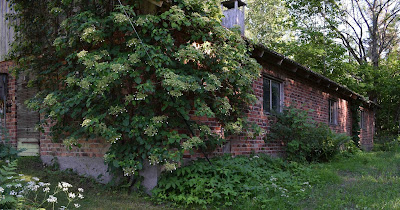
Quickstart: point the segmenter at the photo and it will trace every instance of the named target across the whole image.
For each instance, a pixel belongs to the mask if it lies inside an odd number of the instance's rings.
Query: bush
[[[200,205],[204,207],[215,206],[223,206],[227,207],[235,205],[235,209],[240,207],[246,209],[250,206],[255,206],[258,208],[264,208],[271,206],[286,208],[287,207],[293,207],[294,203],[305,196],[310,187],[310,183],[314,181],[310,168],[296,163],[289,163],[285,162],[280,159],[273,159],[267,155],[260,154],[251,157],[245,156],[238,156],[234,158],[227,156],[213,158],[211,166],[207,161],[201,160],[195,161],[190,166],[182,167],[171,173],[164,173],[161,178],[157,186],[153,191],[154,199],[160,202],[169,201],[176,204],[191,205]]]
[[[376,136],[374,139],[374,145],[373,150],[376,151],[399,151],[400,149],[400,136],[396,135],[387,135],[383,136]]]
[[[317,124],[310,116],[310,112],[308,111],[297,109],[293,107],[286,107],[282,113],[276,113],[275,117],[277,122],[271,123],[270,132],[264,141],[283,141],[286,146],[286,158],[289,160],[302,162],[306,161],[311,162],[315,161],[319,162],[324,161],[328,161],[341,151],[340,148],[354,150],[351,146],[351,138],[345,134],[339,134],[332,132],[328,126],[324,123]]]

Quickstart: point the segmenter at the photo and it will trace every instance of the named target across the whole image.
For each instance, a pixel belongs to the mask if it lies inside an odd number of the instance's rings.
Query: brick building
[[[257,103],[249,108],[248,119],[253,122],[268,130],[270,123],[269,118],[271,110],[281,111],[284,106],[293,105],[301,109],[314,110],[311,114],[313,119],[318,122],[327,123],[332,130],[350,135],[352,131],[352,114],[350,108],[351,103],[356,102],[361,103],[361,119],[360,142],[363,148],[370,149],[373,145],[373,140],[375,123],[374,112],[375,104],[365,99],[361,96],[345,87],[281,55],[262,46],[254,46],[253,56],[263,67],[262,76],[253,83],[254,92],[258,99]],[[23,155],[40,155],[44,162],[49,163],[56,157],[61,169],[74,168],[77,172],[94,176],[103,175],[101,180],[106,183],[110,178],[107,173],[107,168],[104,164],[103,157],[108,148],[108,144],[99,140],[80,141],[82,147],[69,150],[61,143],[53,143],[49,136],[49,128],[45,129],[45,133],[40,133],[34,128],[40,119],[39,113],[29,111],[23,102],[35,94],[35,89],[27,88],[28,75],[21,75],[16,79],[9,73],[13,65],[11,61],[5,61],[4,56],[8,50],[8,43],[12,41],[10,29],[5,27],[6,21],[2,17],[0,24],[0,102],[1,125],[7,127],[12,144],[19,148],[28,148]],[[261,152],[276,155],[283,152],[284,148],[279,142],[266,144],[262,136],[250,139],[243,136],[235,136],[225,145],[216,151],[215,154],[230,153],[235,155],[246,154],[253,152]],[[5,0],[1,0],[0,12],[1,17],[8,11]],[[238,9],[238,1],[229,1],[228,9]]]

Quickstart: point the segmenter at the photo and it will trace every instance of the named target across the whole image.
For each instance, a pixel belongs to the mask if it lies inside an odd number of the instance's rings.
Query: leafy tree
[[[301,18],[312,19],[325,24],[340,38],[344,47],[346,47],[354,59],[361,65],[370,62],[376,69],[379,65],[379,59],[393,47],[398,43],[398,28],[400,13],[400,2],[391,0],[354,0],[346,1],[334,0],[328,1],[324,0],[306,1],[301,1],[286,0],[294,16]]]
[[[224,136],[244,130],[247,124],[244,115],[247,106],[256,100],[252,92],[252,81],[259,76],[260,65],[248,55],[249,49],[238,33],[227,30],[221,26],[219,1],[213,0],[203,1],[190,1],[184,0],[164,1],[162,8],[152,9],[148,1],[125,1],[125,6],[119,5],[112,1],[70,0],[59,1],[53,0],[45,1],[12,0],[16,9],[20,25],[15,26],[18,35],[12,56],[19,64],[16,72],[25,71],[36,75],[36,80],[30,84],[40,86],[40,92],[29,103],[30,107],[40,111],[48,118],[43,123],[52,125],[51,130],[53,138],[62,140],[68,146],[79,146],[78,139],[103,138],[111,145],[105,159],[113,171],[122,171],[128,176],[136,175],[143,167],[143,162],[148,159],[153,163],[163,164],[167,170],[173,170],[181,159],[184,152],[199,149],[212,151],[224,141]],[[197,116],[205,116],[215,121],[215,123],[193,120]],[[221,135],[212,129],[219,125],[224,128],[225,135]]]
[[[381,106],[381,108],[377,110],[377,130],[381,136],[388,135],[397,135],[400,131],[399,127],[400,121],[400,61],[400,53],[398,49],[396,49],[383,61],[381,65],[382,71],[379,72],[378,79],[378,86],[376,86],[377,91],[379,94],[378,101]]]
[[[282,0],[250,0],[247,2],[248,8],[246,18],[246,35],[257,42],[265,45],[274,49],[278,48],[277,44],[281,43],[283,41],[292,39],[292,32],[289,28],[289,24],[291,20],[289,15],[288,10]]]

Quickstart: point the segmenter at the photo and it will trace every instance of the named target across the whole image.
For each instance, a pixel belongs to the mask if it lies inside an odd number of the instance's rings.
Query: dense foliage
[[[0,160],[7,160],[9,161],[17,159],[19,151],[20,153],[21,151],[22,150],[17,150],[14,146],[10,144],[9,131],[5,128],[1,126],[0,127],[0,139],[1,137],[0,144]]]
[[[293,107],[286,107],[282,113],[277,113],[275,116],[277,121],[271,124],[270,133],[268,133],[265,141],[283,141],[286,146],[286,157],[288,160],[304,162],[304,161],[313,162],[328,161],[332,159],[335,155],[339,153],[341,148],[351,152],[356,150],[354,143],[348,135],[344,134],[338,134],[334,132],[324,123],[317,123],[313,121],[310,115],[310,111],[301,110]]]
[[[398,62],[400,38],[399,34],[400,14],[400,5],[397,1],[387,0],[334,0],[330,1],[310,0],[260,0],[256,3],[263,5],[260,10],[250,7],[248,15],[249,35],[256,40],[293,59],[298,62],[327,77],[346,86],[380,105],[376,113],[376,130],[378,135],[397,135],[400,130],[400,121],[398,81],[400,66]],[[280,16],[263,15],[263,11],[274,11],[268,14],[279,14]],[[273,39],[275,34],[285,34],[282,39]],[[273,37],[266,40],[262,37]],[[353,123],[353,127],[357,127],[357,123]],[[267,30],[274,27],[275,31]]]
[[[143,168],[143,161],[149,159],[152,164],[163,164],[167,170],[173,170],[181,159],[184,151],[192,151],[199,148],[203,151],[212,151],[224,141],[224,136],[244,131],[247,124],[243,116],[247,106],[255,100],[251,86],[253,80],[259,76],[260,65],[248,55],[249,49],[238,33],[223,28],[220,23],[221,13],[218,0],[196,1],[177,0],[165,2],[161,8],[157,8],[148,1],[124,1],[125,5],[114,5],[115,1],[93,1],[87,0],[45,1],[10,0],[15,6],[19,23],[16,27],[17,36],[11,56],[18,62],[17,73],[21,71],[34,75],[36,79],[31,81],[31,85],[38,85],[41,91],[30,101],[29,106],[43,113],[47,118],[42,124],[50,124],[53,138],[62,140],[68,146],[79,146],[78,139],[101,138],[107,141],[111,146],[105,158],[113,171],[123,171],[125,175],[130,176]],[[208,123],[192,120],[194,116],[207,116],[222,126],[225,133],[216,133]]]
[[[160,180],[156,189],[153,190],[155,199],[161,202],[169,201],[176,204],[207,207],[208,206],[233,206],[238,209],[246,209],[252,206],[257,206],[262,209],[273,207],[277,209],[284,208],[293,208],[297,201],[305,197],[310,189],[310,184],[316,180],[317,178],[311,174],[311,170],[306,166],[298,164],[294,162],[290,163],[285,162],[280,159],[274,159],[267,155],[263,154],[249,156],[238,156],[234,158],[227,156],[212,159],[213,165],[209,165],[205,160],[199,160],[188,166],[180,168],[171,173],[165,173]]]

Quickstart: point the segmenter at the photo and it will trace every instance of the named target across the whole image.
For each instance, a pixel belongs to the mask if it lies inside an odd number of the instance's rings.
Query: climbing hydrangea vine
[[[185,151],[201,150],[205,153],[213,150],[224,142],[226,136],[251,129],[245,118],[246,108],[257,100],[252,92],[252,83],[260,75],[260,65],[249,56],[250,49],[239,33],[228,30],[220,25],[221,13],[218,0],[169,0],[153,11],[146,11],[147,1],[123,1],[124,7],[113,1],[69,0],[57,1],[53,0],[45,1],[9,0],[16,8],[16,15],[9,18],[19,18],[19,24],[14,27],[18,33],[11,56],[19,64],[15,71],[34,75],[31,85],[37,85],[41,91],[28,103],[30,107],[39,111],[49,118],[41,123],[52,123],[51,133],[54,139],[62,140],[69,146],[79,146],[79,139],[102,138],[111,145],[104,159],[113,171],[120,171],[127,176],[137,175],[137,171],[141,170],[145,161],[149,161],[153,164],[161,164],[170,170],[175,170]],[[194,120],[196,116],[207,116],[219,124],[224,133],[216,132],[210,123]],[[34,19],[38,24],[31,24]]]

